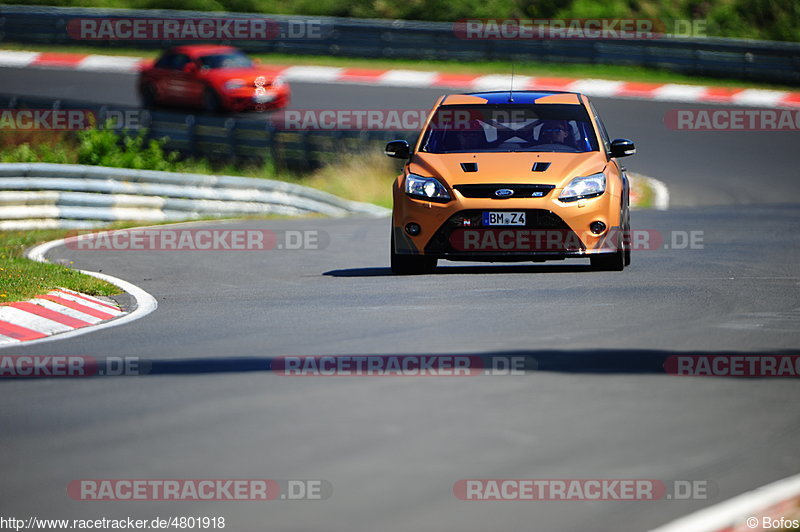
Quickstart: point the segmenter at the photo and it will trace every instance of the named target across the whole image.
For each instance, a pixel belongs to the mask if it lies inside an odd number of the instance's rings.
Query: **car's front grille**
[[[508,256],[575,253],[585,250],[585,246],[567,224],[558,216],[550,211],[542,209],[525,209],[526,222],[524,226],[483,226],[484,210],[463,210],[451,216],[438,230],[425,247],[425,254],[444,256],[504,255]],[[508,211],[519,212],[512,209],[503,209]]]
[[[540,184],[462,184],[460,185],[454,185],[454,189],[458,191],[461,195],[467,198],[495,198],[499,199],[516,198],[545,197],[556,185]],[[495,194],[498,190],[510,190],[514,193],[504,196],[499,196]]]

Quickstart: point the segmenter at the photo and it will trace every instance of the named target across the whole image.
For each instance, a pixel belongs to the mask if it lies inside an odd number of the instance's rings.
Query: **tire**
[[[631,262],[631,255],[630,240],[628,240],[628,242],[626,246],[625,245],[624,256],[624,266],[630,266]],[[630,234],[630,226],[628,226],[627,233],[629,236]]]
[[[631,252],[629,243],[630,227],[629,219],[626,218],[622,225],[623,230],[618,237],[618,251],[611,253],[607,253],[590,256],[591,268],[598,271],[622,271],[624,267],[630,265],[631,259]]]
[[[597,271],[623,271],[625,264],[625,254],[624,249],[613,253],[599,254],[590,256],[591,268]]]
[[[624,266],[630,266],[631,262],[631,240],[632,238],[630,220],[630,214],[628,213],[627,215],[624,232],[625,230],[624,249]]]
[[[396,275],[416,275],[430,273],[434,271],[438,262],[436,258],[413,255],[398,255],[395,251],[394,228],[392,230],[390,253],[390,264],[392,273]]]
[[[206,112],[213,113],[218,113],[221,109],[221,104],[218,94],[211,88],[209,87],[204,90],[203,97],[203,108]]]
[[[157,101],[155,88],[151,84],[146,84],[141,87],[141,100],[143,108],[151,110],[157,108],[158,104]]]

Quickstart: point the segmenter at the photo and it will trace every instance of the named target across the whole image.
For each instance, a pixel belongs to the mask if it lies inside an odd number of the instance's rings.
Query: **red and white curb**
[[[98,278],[113,284],[129,294],[134,302],[134,308],[129,312],[125,312],[113,303],[66,289],[59,289],[25,302],[16,302],[0,305],[0,348],[43,342],[77,336],[109,327],[121,325],[145,316],[157,309],[157,300],[145,291],[129,282],[102,273],[80,270],[85,274]],[[64,244],[64,239],[43,243],[31,249],[27,254],[28,259],[46,263],[45,255],[53,248]]]
[[[85,294],[64,289],[58,289],[28,301],[0,304],[0,345],[39,339],[63,332],[71,331],[99,323],[119,316],[125,313],[116,305]]]
[[[789,529],[784,527],[764,526],[764,518],[775,521],[789,513],[796,513],[800,497],[800,474],[761,487],[662,526],[650,531],[653,532],[743,532],[748,530]]]
[[[737,88],[691,85],[617,81],[609,80],[548,77],[514,76],[514,88],[520,90],[558,90],[578,92],[597,97],[700,103],[718,103],[742,106],[787,108],[800,108],[800,92],[744,88]],[[486,75],[461,74],[395,69],[373,69],[318,66],[274,66],[267,67],[291,81],[323,83],[340,83],[395,87],[449,88],[475,91],[486,90],[507,90],[511,85],[511,75]],[[17,51],[0,51],[0,67],[24,67],[66,69],[99,72],[136,72],[151,60],[136,57]]]

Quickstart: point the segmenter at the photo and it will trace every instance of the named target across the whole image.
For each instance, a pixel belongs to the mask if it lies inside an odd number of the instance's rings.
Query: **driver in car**
[[[575,145],[568,123],[560,120],[545,120],[542,124],[539,137],[539,144],[562,144],[573,148]]]

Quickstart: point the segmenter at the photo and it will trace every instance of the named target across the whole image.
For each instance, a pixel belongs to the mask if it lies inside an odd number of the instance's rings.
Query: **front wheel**
[[[400,255],[395,252],[394,230],[392,229],[390,256],[390,264],[392,273],[399,275],[414,275],[432,273],[435,269],[438,262],[436,258],[414,255]]]
[[[619,251],[612,253],[599,254],[590,256],[591,265],[592,269],[599,271],[623,271],[625,264],[625,252],[621,248]]]
[[[218,113],[221,109],[221,103],[218,95],[211,87],[206,88],[203,94],[203,108],[206,112],[213,113]]]
[[[146,84],[141,87],[141,96],[142,106],[146,109],[152,110],[156,108],[158,104],[157,100],[156,91],[154,87],[150,84]]]
[[[631,262],[631,248],[632,236],[630,222],[630,214],[628,209],[625,214],[627,214],[626,219],[622,242],[624,247],[624,266],[630,266]]]
[[[622,271],[624,267],[630,264],[630,247],[628,241],[630,232],[629,225],[625,224],[624,229],[615,237],[618,239],[616,243],[617,251],[610,253],[597,254],[589,256],[592,269],[599,271]]]

